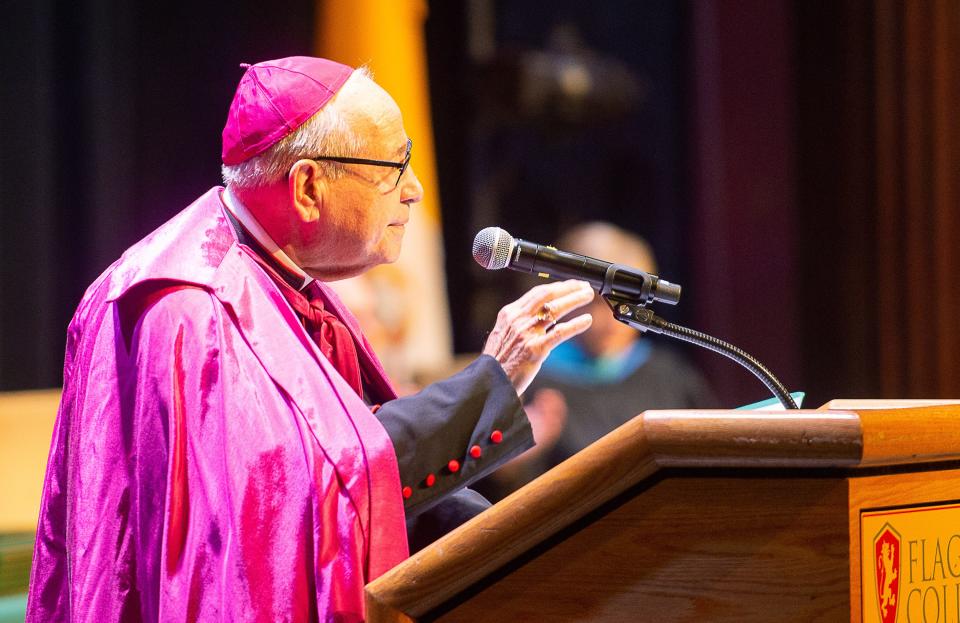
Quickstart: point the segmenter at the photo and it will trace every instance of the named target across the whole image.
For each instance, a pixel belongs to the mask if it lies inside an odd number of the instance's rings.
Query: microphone
[[[643,305],[656,301],[677,305],[681,291],[680,286],[638,269],[556,249],[552,247],[514,238],[506,231],[497,227],[488,227],[477,233],[473,245],[473,258],[483,267],[490,270],[506,268],[523,272],[535,273],[544,278],[569,279],[578,279],[586,281],[603,296],[620,301]]]

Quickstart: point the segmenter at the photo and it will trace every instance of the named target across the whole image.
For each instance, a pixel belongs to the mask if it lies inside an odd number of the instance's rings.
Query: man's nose
[[[419,203],[423,198],[424,189],[412,166],[408,166],[401,181],[401,202],[408,204]]]

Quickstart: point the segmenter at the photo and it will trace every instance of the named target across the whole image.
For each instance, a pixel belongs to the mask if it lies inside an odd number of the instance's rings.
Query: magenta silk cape
[[[88,288],[68,329],[63,395],[54,431],[42,500],[28,605],[27,621],[356,621],[364,619],[363,586],[408,556],[397,462],[390,439],[370,410],[320,353],[272,281],[237,242],[216,187],[128,251]],[[330,291],[326,292],[357,340],[361,363],[384,392],[394,395],[383,371],[351,316]]]

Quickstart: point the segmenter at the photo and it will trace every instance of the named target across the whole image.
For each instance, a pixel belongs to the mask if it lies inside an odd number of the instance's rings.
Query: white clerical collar
[[[299,289],[303,291],[314,279],[308,275],[290,259],[288,255],[277,245],[252,214],[232,192],[228,186],[221,195],[224,203],[227,208],[240,223],[248,233],[250,233],[266,252],[277,262],[292,273],[303,278],[303,282]]]

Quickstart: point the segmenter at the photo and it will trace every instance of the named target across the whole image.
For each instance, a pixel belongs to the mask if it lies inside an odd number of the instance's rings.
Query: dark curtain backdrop
[[[806,383],[817,389],[820,402],[836,397],[878,397],[880,389],[877,373],[879,316],[876,265],[875,121],[876,107],[873,91],[876,78],[871,50],[875,48],[872,2],[853,0],[834,3],[798,3],[797,8],[798,183],[800,219],[802,356]]]
[[[853,0],[826,3],[755,0],[692,2],[691,180],[696,188],[692,208],[696,242],[693,247],[696,319],[704,329],[735,342],[765,361],[791,388],[807,390],[810,406],[837,397],[943,398],[960,396],[960,295],[954,283],[960,275],[960,169],[957,165],[960,140],[956,119],[960,104],[960,5],[952,0],[909,2]],[[711,356],[700,361],[727,400],[747,400],[754,382],[728,363]]]
[[[128,246],[187,205],[196,196],[219,182],[220,129],[240,71],[237,63],[311,52],[314,1],[285,2],[283,8],[250,0],[216,5],[200,2],[137,3],[118,0],[36,1],[5,5],[0,38],[0,200],[0,390],[60,385],[66,325],[86,286]]]
[[[960,393],[960,295],[955,284],[960,274],[960,195],[958,110],[960,105],[960,5],[953,0],[914,2],[847,0],[833,3],[797,3],[800,185],[802,297],[804,379],[824,397],[956,398]]]
[[[691,154],[688,181],[692,189],[690,234],[684,251],[693,261],[691,284],[683,304],[693,307],[696,328],[737,345],[766,364],[790,390],[812,390],[800,372],[799,294],[797,229],[799,223],[796,174],[795,35],[790,2],[772,0],[740,0],[736,2],[714,1],[692,3],[689,113]],[[697,358],[726,405],[733,406],[768,398],[766,388],[747,371],[728,360],[705,350]]]
[[[877,281],[879,296],[879,360],[881,393],[886,396],[926,397],[931,396],[957,397],[960,393],[960,263],[960,73],[960,4],[954,0],[934,0],[904,3],[891,0],[879,0],[874,17],[876,47],[872,50],[876,69],[875,93],[877,101],[876,139],[877,203]]]

